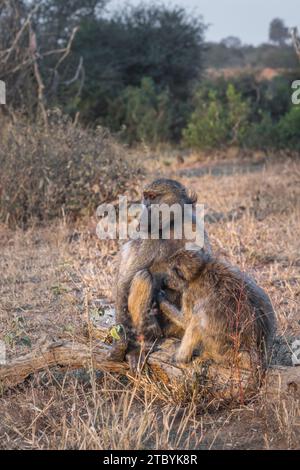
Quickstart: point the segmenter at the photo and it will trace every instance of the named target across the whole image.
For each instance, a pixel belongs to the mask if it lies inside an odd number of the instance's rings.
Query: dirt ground
[[[286,449],[299,447],[300,429],[300,404],[293,400],[269,404],[260,396],[240,407],[221,407],[212,412],[193,403],[184,407],[171,403],[149,390],[133,385],[123,378],[86,371],[67,373],[54,369],[32,376],[21,385],[9,390],[2,390],[0,397],[0,447],[6,449],[12,448],[37,449],[59,448],[100,449],[136,449],[149,448],[162,449],[193,448],[244,449]],[[300,333],[300,163],[292,160],[270,161],[266,159],[201,162],[191,156],[184,161],[159,158],[154,164],[147,162],[146,181],[163,174],[179,180],[197,192],[199,202],[206,205],[206,227],[215,253],[249,272],[270,295],[278,319],[278,334],[287,338]],[[92,218],[73,225],[64,219],[43,227],[34,227],[26,231],[12,231],[0,226],[0,339],[6,343],[8,359],[26,353],[45,337],[78,339],[84,335],[86,311],[98,308],[100,298],[112,299],[114,262],[118,248],[118,242],[102,242],[98,240],[95,231],[96,222]]]

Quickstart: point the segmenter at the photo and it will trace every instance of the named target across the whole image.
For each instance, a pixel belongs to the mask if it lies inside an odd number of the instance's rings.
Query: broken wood
[[[54,341],[43,344],[30,353],[12,360],[6,364],[0,366],[0,382],[5,387],[9,387],[14,386],[24,381],[31,374],[56,366],[71,369],[85,368],[90,369],[101,370],[107,372],[126,374],[128,367],[125,362],[119,362],[111,358],[111,347],[103,343],[98,343],[93,345],[82,343],[66,341]]]
[[[268,369],[264,378],[249,370],[229,368],[197,359],[187,366],[179,366],[173,362],[174,353],[179,343],[179,339],[167,338],[154,345],[153,351],[149,355],[140,378],[140,383],[146,382],[169,393],[178,401],[186,400],[195,395],[210,401],[218,400],[235,400],[242,401],[258,393],[260,385],[265,385],[259,390],[272,400],[289,396],[300,398],[300,367],[276,367]],[[64,340],[45,342],[39,345],[30,353],[12,360],[5,364],[0,366],[0,382],[3,387],[12,387],[22,382],[32,374],[58,366],[69,370],[83,368],[118,374],[127,375],[130,379],[137,380],[130,371],[127,363],[123,360],[127,342],[120,336],[119,340],[113,339],[111,333],[114,321],[112,308],[97,319],[88,319],[88,326],[89,338],[84,342]]]
[[[269,400],[274,401],[281,399],[293,398],[294,399],[300,399],[300,366],[291,367],[277,366],[273,368],[270,368],[267,372],[265,380],[265,386],[263,391],[266,395]]]
[[[109,345],[99,341],[93,341],[88,344],[79,342],[63,341],[51,341],[39,346],[33,351],[25,355],[12,360],[0,367],[0,382],[4,388],[14,386],[22,382],[32,374],[58,366],[68,370],[84,368],[90,370],[99,370],[105,372],[127,375],[132,379],[136,379],[129,370],[127,363],[121,360],[125,351],[122,343],[119,349],[114,345]],[[212,365],[203,364],[195,362],[191,366],[180,367],[172,362],[172,357],[179,341],[174,339],[167,339],[159,344],[159,348],[149,356],[147,363],[144,369],[144,374],[150,382],[161,385],[165,390],[176,393],[178,399],[183,399],[188,393],[197,391],[201,395],[210,393],[211,397],[226,398],[239,397],[242,389],[244,394],[249,388],[249,384],[255,385],[250,379],[250,373],[243,371],[238,379],[230,370]]]

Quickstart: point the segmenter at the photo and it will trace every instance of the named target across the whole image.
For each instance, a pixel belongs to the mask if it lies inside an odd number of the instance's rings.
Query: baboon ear
[[[179,266],[182,263],[190,262],[191,260],[195,260],[197,257],[197,252],[193,250],[179,249],[181,250],[176,251],[174,255],[173,254],[169,261],[176,262],[178,263]]]
[[[182,259],[183,259],[188,262],[189,261],[193,261],[198,259],[199,257],[199,252],[191,249],[192,250],[184,250]]]
[[[156,198],[156,193],[152,191],[144,191],[143,194],[143,198],[145,199],[149,199],[151,200]]]
[[[180,249],[176,251],[170,258],[170,262],[175,262],[183,258],[185,251],[184,249]]]

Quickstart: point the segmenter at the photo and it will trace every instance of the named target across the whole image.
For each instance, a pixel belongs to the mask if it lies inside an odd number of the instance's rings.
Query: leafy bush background
[[[142,79],[140,87],[127,87],[116,100],[113,101],[110,107],[108,115],[114,118],[107,118],[111,128],[117,131],[123,128],[124,139],[131,144],[135,142],[144,142],[152,145],[156,145],[161,141],[168,142],[171,138],[171,132],[172,114],[170,94],[166,91],[159,93],[156,88],[153,79],[146,77]]]
[[[299,150],[300,133],[299,106],[293,105],[291,99],[292,91],[291,84],[297,75],[292,76],[288,74],[269,81],[257,82],[251,75],[229,80],[223,79],[201,83],[196,90],[193,105],[194,110],[191,114],[187,125],[183,132],[184,143],[189,146],[200,149],[214,149],[234,144],[247,148],[260,149],[282,149]]]
[[[233,84],[229,83],[227,87],[224,101],[219,98],[217,90],[209,90],[206,98],[205,91],[201,87],[196,94],[196,108],[192,115],[189,123],[187,127],[183,132],[184,139],[187,145],[195,147],[207,149],[219,147],[224,144],[235,144],[240,143],[243,139],[247,129],[247,119],[250,113],[250,106],[248,101],[242,99],[241,93],[237,92]]]

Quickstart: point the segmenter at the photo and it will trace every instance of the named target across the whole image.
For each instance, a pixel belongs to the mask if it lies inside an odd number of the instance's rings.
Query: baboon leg
[[[203,334],[202,330],[199,324],[197,317],[193,317],[189,323],[187,327],[182,340],[179,348],[176,354],[176,362],[181,363],[185,363],[190,362],[194,351],[198,345],[202,342]]]
[[[147,340],[155,339],[161,335],[161,331],[155,317],[155,311],[152,307],[154,295],[154,289],[152,275],[146,270],[141,270],[136,273],[131,284],[128,300],[128,308],[132,323],[133,328],[142,341],[146,339]]]
[[[182,339],[184,332],[185,331],[181,328],[170,322],[165,322],[167,323],[163,325],[162,329],[164,337],[173,337],[177,338]]]
[[[129,339],[127,358],[131,371],[135,372],[141,370],[145,362],[146,355],[154,340],[163,335],[155,317],[155,312],[152,308],[154,293],[154,287],[152,277],[148,270],[142,270],[137,272],[132,281],[129,293],[128,302],[128,309],[132,325],[132,332]]]
[[[128,309],[131,317],[133,328],[138,332],[140,332],[145,314],[151,307],[153,295],[153,287],[152,278],[150,274],[147,270],[143,270],[136,273],[131,284],[128,300]]]

